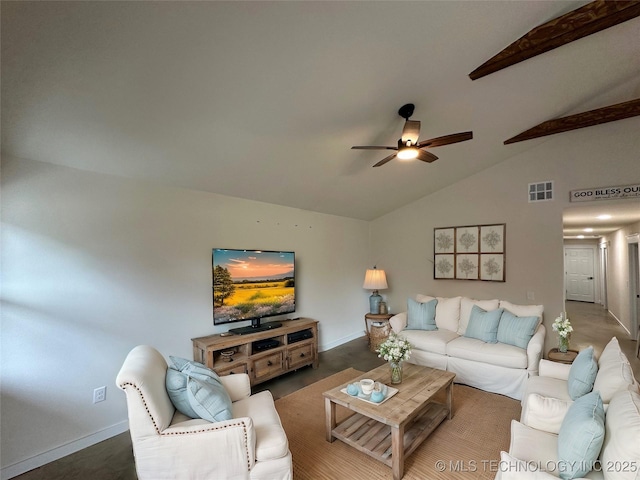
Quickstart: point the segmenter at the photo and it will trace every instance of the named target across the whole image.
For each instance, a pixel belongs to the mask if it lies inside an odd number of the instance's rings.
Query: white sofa
[[[238,374],[219,377],[231,400],[233,418],[213,423],[199,418],[191,418],[177,411],[171,401],[165,385],[168,365],[163,356],[152,347],[142,345],[134,348],[128,355],[116,379],[117,386],[126,392],[129,422],[138,479],[152,480],[167,479],[233,479],[290,480],[292,476],[292,459],[286,435],[283,429],[270,392],[266,391],[252,396],[248,374]]]
[[[423,303],[436,299],[435,322],[438,330],[407,330],[407,312],[400,313],[390,318],[390,325],[394,332],[403,336],[414,346],[409,362],[456,373],[455,382],[472,386],[490,392],[502,394],[518,400],[522,399],[527,379],[538,374],[538,366],[543,351],[545,335],[545,328],[542,323],[543,305],[516,305],[504,300],[477,300],[465,297],[454,297],[448,298],[417,295],[415,301]],[[535,334],[531,337],[526,349],[504,343],[487,343],[479,339],[464,337],[474,304],[486,311],[493,311],[499,308],[506,310],[519,317],[533,316],[538,317],[539,321]]]
[[[540,376],[529,379],[523,403],[521,421],[512,421],[509,453],[501,451],[501,462],[495,480],[554,479],[560,477],[566,462],[559,454],[559,435],[570,408],[580,399],[572,400],[568,392],[568,380],[571,366],[543,360],[540,365]],[[640,478],[640,397],[638,386],[629,363],[614,337],[606,346],[598,361],[598,368],[593,389],[600,396],[604,409],[604,438],[597,460],[583,463],[594,468],[585,470],[585,478],[612,480],[636,480]]]

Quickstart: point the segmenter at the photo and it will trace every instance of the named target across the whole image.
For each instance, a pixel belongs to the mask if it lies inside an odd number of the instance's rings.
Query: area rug
[[[456,384],[454,388],[454,419],[444,421],[405,461],[404,479],[410,480],[441,479],[493,479],[499,467],[500,450],[509,450],[510,421],[520,417],[520,403],[507,397]],[[335,479],[342,478],[374,480],[392,478],[391,468],[338,440],[330,444],[325,438],[324,391],[347,383],[363,373],[350,368],[301,389],[276,401],[275,404],[288,437],[294,465],[294,479],[299,480]],[[352,413],[338,406],[337,417],[339,422]]]

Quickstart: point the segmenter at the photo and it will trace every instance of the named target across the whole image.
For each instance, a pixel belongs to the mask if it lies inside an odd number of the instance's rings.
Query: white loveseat
[[[502,394],[518,400],[522,399],[527,379],[538,374],[538,365],[542,355],[546,330],[542,323],[543,305],[516,305],[504,300],[477,300],[465,297],[456,297],[448,298],[417,295],[416,302],[426,303],[436,299],[435,320],[437,330],[407,330],[407,312],[400,313],[390,319],[390,326],[396,334],[401,334],[414,346],[409,362],[438,369],[450,371],[456,374],[455,382],[472,386],[490,392]],[[538,325],[526,348],[504,343],[488,343],[478,339],[465,337],[474,305],[488,312],[503,309],[518,317],[538,317]]]
[[[561,439],[561,429],[566,428],[565,421],[572,407],[583,397],[571,398],[568,387],[571,366],[542,360],[540,366],[540,375],[528,381],[520,422],[512,420],[509,452],[501,452],[501,461],[496,480],[554,479],[559,477],[570,478],[566,473],[575,459],[568,460],[559,454],[559,445],[567,440],[574,445],[564,445],[573,449],[589,435],[572,435],[565,430],[565,439]],[[583,478],[613,480],[636,480],[640,478],[640,396],[637,383],[629,363],[615,337],[606,346],[597,362],[598,368],[592,391],[600,396],[604,412],[604,429],[599,452],[595,450],[597,458],[576,462],[585,466]]]
[[[116,383],[126,394],[130,430],[138,478],[151,480],[170,479],[237,479],[290,480],[292,476],[292,459],[286,435],[283,429],[270,392],[266,391],[251,396],[249,377],[245,373],[219,377],[232,402],[233,419],[213,423],[199,418],[190,418],[176,410],[171,401],[165,385],[168,366],[163,356],[152,347],[142,345],[134,348],[128,355],[116,379]]]

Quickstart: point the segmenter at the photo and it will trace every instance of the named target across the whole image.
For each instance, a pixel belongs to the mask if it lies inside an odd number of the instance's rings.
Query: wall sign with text
[[[492,225],[482,225],[438,228],[434,228],[434,279],[457,279],[494,281],[505,282],[505,242],[506,224],[494,224]]]
[[[570,191],[570,201],[573,202],[589,201],[604,200],[631,198],[640,198],[640,184],[633,185],[602,187],[579,190]]]

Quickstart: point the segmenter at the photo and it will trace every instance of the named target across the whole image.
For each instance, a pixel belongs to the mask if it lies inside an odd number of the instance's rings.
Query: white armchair
[[[594,453],[593,447],[600,433],[594,425],[598,409],[593,405],[586,404],[590,418],[585,418],[585,404],[577,405],[592,394],[587,393],[572,400],[569,385],[587,371],[578,359],[571,366],[544,360],[540,360],[539,375],[528,378],[526,391],[522,401],[522,413],[520,422],[513,420],[511,426],[511,438],[509,452],[501,452],[501,465],[495,480],[553,479],[565,472],[579,473],[590,479],[619,480],[639,480],[638,468],[626,469],[626,465],[640,466],[640,392],[629,362],[620,348],[617,340],[614,336],[604,349],[598,361],[598,367],[592,389],[598,395],[604,414],[604,439],[599,451]],[[589,359],[589,349],[585,349],[583,359]],[[583,378],[584,385],[588,385],[592,380]]]
[[[539,366],[539,376],[529,378],[522,401],[521,422],[533,428],[557,434],[566,413],[573,402],[569,392],[568,381],[572,366],[541,359]],[[606,409],[613,396],[619,391],[634,386],[637,390],[638,384],[634,377],[632,369],[627,358],[620,348],[617,338],[613,337],[605,347],[598,361],[598,368],[592,390],[599,391]]]
[[[151,346],[137,346],[128,355],[116,379],[117,386],[126,392],[129,423],[138,478],[155,480],[164,479],[277,479],[290,480],[292,476],[292,459],[286,436],[277,413],[271,393],[267,391],[252,395],[248,376],[244,374],[224,376],[221,380],[232,401],[233,419],[214,423],[201,419],[189,418],[175,409],[166,391],[165,382],[167,364],[163,356]]]

